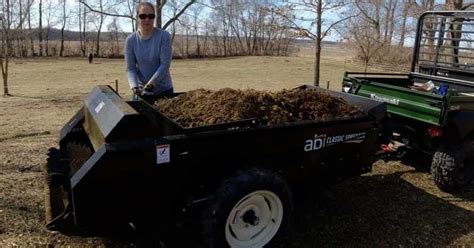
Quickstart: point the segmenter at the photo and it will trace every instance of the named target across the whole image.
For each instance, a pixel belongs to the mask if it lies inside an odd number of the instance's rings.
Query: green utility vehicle
[[[474,176],[474,11],[439,11],[423,13],[418,22],[411,71],[407,74],[379,73],[362,73],[346,72],[343,81],[343,91],[387,103],[388,116],[383,125],[385,129],[382,150],[387,154],[394,154],[398,157],[404,156],[408,152],[426,153],[432,156],[431,171],[434,181],[441,190],[451,192],[461,188],[469,183]]]

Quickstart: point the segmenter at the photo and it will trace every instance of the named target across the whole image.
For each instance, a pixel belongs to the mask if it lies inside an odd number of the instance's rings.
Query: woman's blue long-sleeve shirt
[[[173,88],[170,73],[170,67],[172,56],[171,36],[168,32],[160,29],[154,29],[152,36],[148,39],[142,39],[137,32],[130,34],[125,41],[125,47],[124,51],[126,63],[126,68],[128,81],[131,88],[151,82],[155,86],[153,92],[157,94]]]

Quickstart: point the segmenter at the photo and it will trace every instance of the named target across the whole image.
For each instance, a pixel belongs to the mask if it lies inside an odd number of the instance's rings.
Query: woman
[[[125,42],[125,54],[127,77],[130,86],[135,95],[149,96],[154,97],[163,95],[168,96],[173,95],[173,87],[169,69],[172,57],[171,35],[166,31],[160,29],[154,28],[155,10],[153,5],[147,2],[143,2],[137,5],[138,15],[138,30],[128,36]]]

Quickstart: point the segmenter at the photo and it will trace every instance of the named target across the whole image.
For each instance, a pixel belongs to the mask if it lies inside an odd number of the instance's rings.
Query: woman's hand
[[[143,87],[141,86],[136,86],[138,87],[133,87],[132,90],[134,94],[139,96],[142,95],[143,89]]]
[[[143,87],[143,91],[149,92],[153,92],[154,85],[150,83],[148,83]]]

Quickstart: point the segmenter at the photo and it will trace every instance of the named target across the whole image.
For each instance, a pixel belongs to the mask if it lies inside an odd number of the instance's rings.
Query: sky
[[[61,6],[62,0],[43,0],[43,26],[47,25],[48,8],[50,5],[53,13],[50,17],[51,27],[60,28],[62,24],[60,20],[61,20],[62,11]],[[66,29],[74,31],[78,31],[79,29],[77,11],[78,13],[78,0],[66,0],[68,10],[73,12],[68,19],[68,23]],[[132,32],[132,24],[128,18],[117,18],[118,23],[122,31],[127,32]],[[34,27],[38,26],[38,6],[36,0],[34,6],[32,6],[32,24]],[[207,16],[212,10],[208,5],[202,5],[203,8],[200,16]],[[125,5],[115,5],[114,7],[123,14],[128,12]],[[103,27],[103,31],[107,29],[107,25],[115,18],[108,15],[105,20]],[[91,22],[87,26],[88,31],[93,31],[97,30],[97,24]],[[171,16],[170,11],[165,11],[163,18],[164,24]],[[338,17],[336,13],[331,13],[325,16],[329,19]],[[336,40],[337,38],[336,33],[332,33],[328,38],[330,40]],[[87,1],[91,6],[99,2],[96,0],[89,0]],[[300,15],[306,18],[311,17],[307,12],[302,12]],[[192,13],[188,10],[184,15],[193,18]],[[203,2],[206,0],[202,0],[195,4]]]
[[[43,26],[46,26],[49,6],[54,14],[50,16],[51,22],[51,26],[59,29],[61,25],[60,21],[62,13],[61,6],[62,0],[43,0]],[[79,30],[78,19],[77,15],[79,0],[66,0],[67,8],[73,12],[70,17],[66,29],[77,31]],[[127,32],[132,32],[132,25],[129,19],[125,18],[117,18],[118,23],[122,31]],[[339,12],[344,10],[339,8],[339,10],[326,13],[324,17],[326,23],[331,23],[339,18]],[[37,0],[32,8],[32,26],[38,26],[38,1]],[[342,38],[335,32],[330,32],[330,33],[325,40],[337,41]],[[308,19],[310,18],[314,18],[314,13],[309,13],[302,10],[300,16]],[[115,17],[107,17],[103,26],[103,30],[107,32],[107,26]],[[97,24],[90,22],[87,26],[88,31],[93,31],[97,30]],[[114,5],[122,14],[127,12],[125,4],[121,5]],[[212,10],[204,5],[203,6],[203,10],[200,16],[206,16]],[[165,22],[170,18],[171,13],[165,11],[163,20]],[[98,0],[86,0],[91,5],[97,5]],[[413,38],[408,36],[406,44],[413,44]],[[307,22],[308,23],[300,23],[304,26],[310,27],[311,23]],[[191,12],[187,11],[185,15],[192,17]],[[438,5],[446,1],[437,1]],[[474,0],[464,0],[467,2],[473,2]],[[197,2],[204,2],[207,0],[201,0]],[[110,10],[106,10],[106,12],[110,12]],[[96,18],[91,20],[97,20]],[[412,22],[417,20],[411,20]]]

